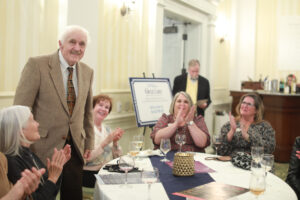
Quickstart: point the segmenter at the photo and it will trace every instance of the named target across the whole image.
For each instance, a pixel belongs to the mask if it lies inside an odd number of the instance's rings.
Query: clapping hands
[[[22,177],[18,182],[19,182],[22,184],[24,191],[25,195],[29,195],[37,189],[39,185],[40,181],[40,179],[45,172],[45,170],[44,168],[37,170],[37,169],[33,167],[31,171],[27,169],[26,169],[21,173]]]
[[[9,192],[3,197],[0,199],[24,199],[29,195],[35,191],[38,187],[42,176],[45,172],[45,170],[44,168],[37,170],[37,169],[33,167],[31,171],[29,169],[25,169],[21,174],[21,178],[20,178]]]
[[[234,116],[232,116],[231,112],[229,112],[229,116],[230,124],[232,131],[235,132],[236,130],[236,126],[237,128],[236,122]]]
[[[120,128],[116,128],[116,130],[112,133],[110,134],[112,134],[112,138],[113,142],[117,142],[122,136],[124,134],[124,130]]]
[[[58,151],[55,147],[54,150],[54,152],[52,156],[52,159],[47,158],[47,167],[49,176],[48,180],[53,181],[51,182],[56,183],[62,171],[63,167],[64,164],[70,159],[71,155],[71,150],[70,145],[67,145],[64,147],[65,148]]]
[[[187,115],[183,115],[186,113],[183,113],[183,109],[181,109],[179,110],[175,120],[175,123],[179,126],[184,126],[187,122],[192,121],[195,115],[196,107],[194,104],[190,109]]]

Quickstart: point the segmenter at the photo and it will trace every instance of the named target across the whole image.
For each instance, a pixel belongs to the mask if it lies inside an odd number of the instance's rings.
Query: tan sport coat
[[[77,63],[77,76],[78,92],[75,105],[72,115],[70,117],[66,99],[66,93],[63,84],[62,74],[59,60],[58,51],[54,53],[55,54],[30,58],[24,68],[17,88],[14,100],[14,105],[23,105],[31,107],[35,119],[39,124],[39,128],[40,140],[31,145],[31,149],[37,154],[42,161],[46,164],[46,158],[51,158],[54,148],[61,149],[65,143],[69,129],[76,147],[80,152],[82,160],[85,149],[93,149],[94,141],[94,136],[92,110],[92,90],[93,70],[85,64],[81,62]]]

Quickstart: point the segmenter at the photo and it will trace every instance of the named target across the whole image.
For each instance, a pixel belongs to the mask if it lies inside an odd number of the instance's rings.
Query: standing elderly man
[[[90,149],[93,149],[94,139],[92,112],[92,88],[93,70],[85,64],[80,61],[84,55],[89,38],[89,32],[80,26],[67,26],[59,40],[59,50],[50,55],[39,56],[30,58],[24,68],[17,88],[14,100],[14,105],[23,105],[31,107],[34,117],[39,124],[39,132],[41,140],[31,145],[33,150],[46,165],[46,158],[51,156],[53,148],[61,149],[67,144],[71,145],[71,158],[64,167],[62,175],[61,195],[61,199],[82,199],[82,175],[84,160],[90,157]]]
[[[200,115],[204,116],[204,110],[208,107],[211,102],[210,95],[210,90],[209,81],[205,78],[204,77],[199,75],[200,64],[198,60],[194,59],[193,59],[189,61],[188,68],[188,73],[177,76],[174,80],[173,91],[172,90],[173,96],[179,91],[183,91],[187,92],[191,97],[193,102],[193,104],[197,104],[197,114]]]

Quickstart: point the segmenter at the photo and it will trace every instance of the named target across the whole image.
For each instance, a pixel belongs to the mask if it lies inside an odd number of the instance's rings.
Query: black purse
[[[232,164],[238,167],[246,170],[250,170],[251,168],[251,164],[252,158],[250,154],[243,152],[237,152],[232,155],[232,161],[231,159]]]

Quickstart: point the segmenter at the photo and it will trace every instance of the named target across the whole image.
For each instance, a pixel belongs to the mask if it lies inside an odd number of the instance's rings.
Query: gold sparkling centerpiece
[[[177,152],[174,156],[173,169],[172,173],[176,176],[190,176],[194,175],[194,170],[195,172],[194,165],[194,155],[191,153]]]

